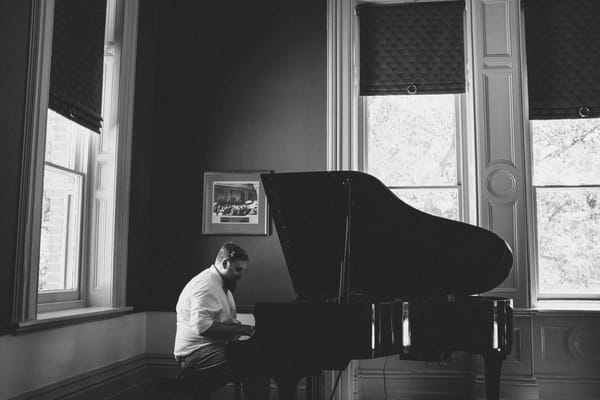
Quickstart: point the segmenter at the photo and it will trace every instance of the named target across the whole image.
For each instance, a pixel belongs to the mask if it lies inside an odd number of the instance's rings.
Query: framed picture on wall
[[[270,235],[270,219],[267,201],[263,186],[259,175],[270,171],[241,171],[237,172],[204,172],[204,189],[203,210],[202,233],[206,235]]]

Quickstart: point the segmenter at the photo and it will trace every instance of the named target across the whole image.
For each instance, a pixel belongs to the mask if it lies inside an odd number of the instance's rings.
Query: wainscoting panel
[[[514,326],[513,333],[513,348],[511,353],[503,363],[502,372],[503,377],[515,376],[524,377],[533,377],[533,365],[531,349],[531,317],[527,316],[521,316],[515,315],[513,322]]]
[[[593,315],[572,317],[559,315],[539,316],[533,320],[534,336],[535,372],[540,377],[567,377],[592,378],[600,383],[600,316]]]
[[[13,397],[11,400],[24,400],[28,399],[43,400],[56,400],[60,399],[77,400],[104,399],[124,400],[133,399],[158,400],[155,396],[154,384],[146,372],[146,356],[137,356],[126,360],[76,376],[48,386]]]
[[[537,378],[541,400],[595,400],[600,399],[600,313],[581,313],[576,316],[572,313],[562,312],[545,312],[533,318],[533,348],[535,372]]]

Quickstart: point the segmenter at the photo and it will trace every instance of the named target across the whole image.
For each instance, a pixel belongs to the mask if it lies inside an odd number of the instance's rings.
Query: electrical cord
[[[388,362],[389,356],[386,356],[382,372],[383,374],[383,378],[384,398],[386,400],[388,400],[387,384],[386,379],[386,367]]]
[[[343,371],[339,371],[337,376],[336,381],[332,390],[329,400],[333,400],[336,390],[342,375]]]

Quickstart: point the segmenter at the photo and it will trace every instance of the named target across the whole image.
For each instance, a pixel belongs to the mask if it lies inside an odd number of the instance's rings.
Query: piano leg
[[[483,354],[485,374],[486,400],[499,400],[500,385],[501,369],[502,363],[505,357],[503,354],[495,351],[491,351]]]

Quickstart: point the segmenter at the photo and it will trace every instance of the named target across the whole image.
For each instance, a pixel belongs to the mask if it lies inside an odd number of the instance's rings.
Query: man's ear
[[[229,267],[231,263],[232,262],[228,259],[224,259],[226,260],[223,260],[221,264],[223,269],[227,270]]]

